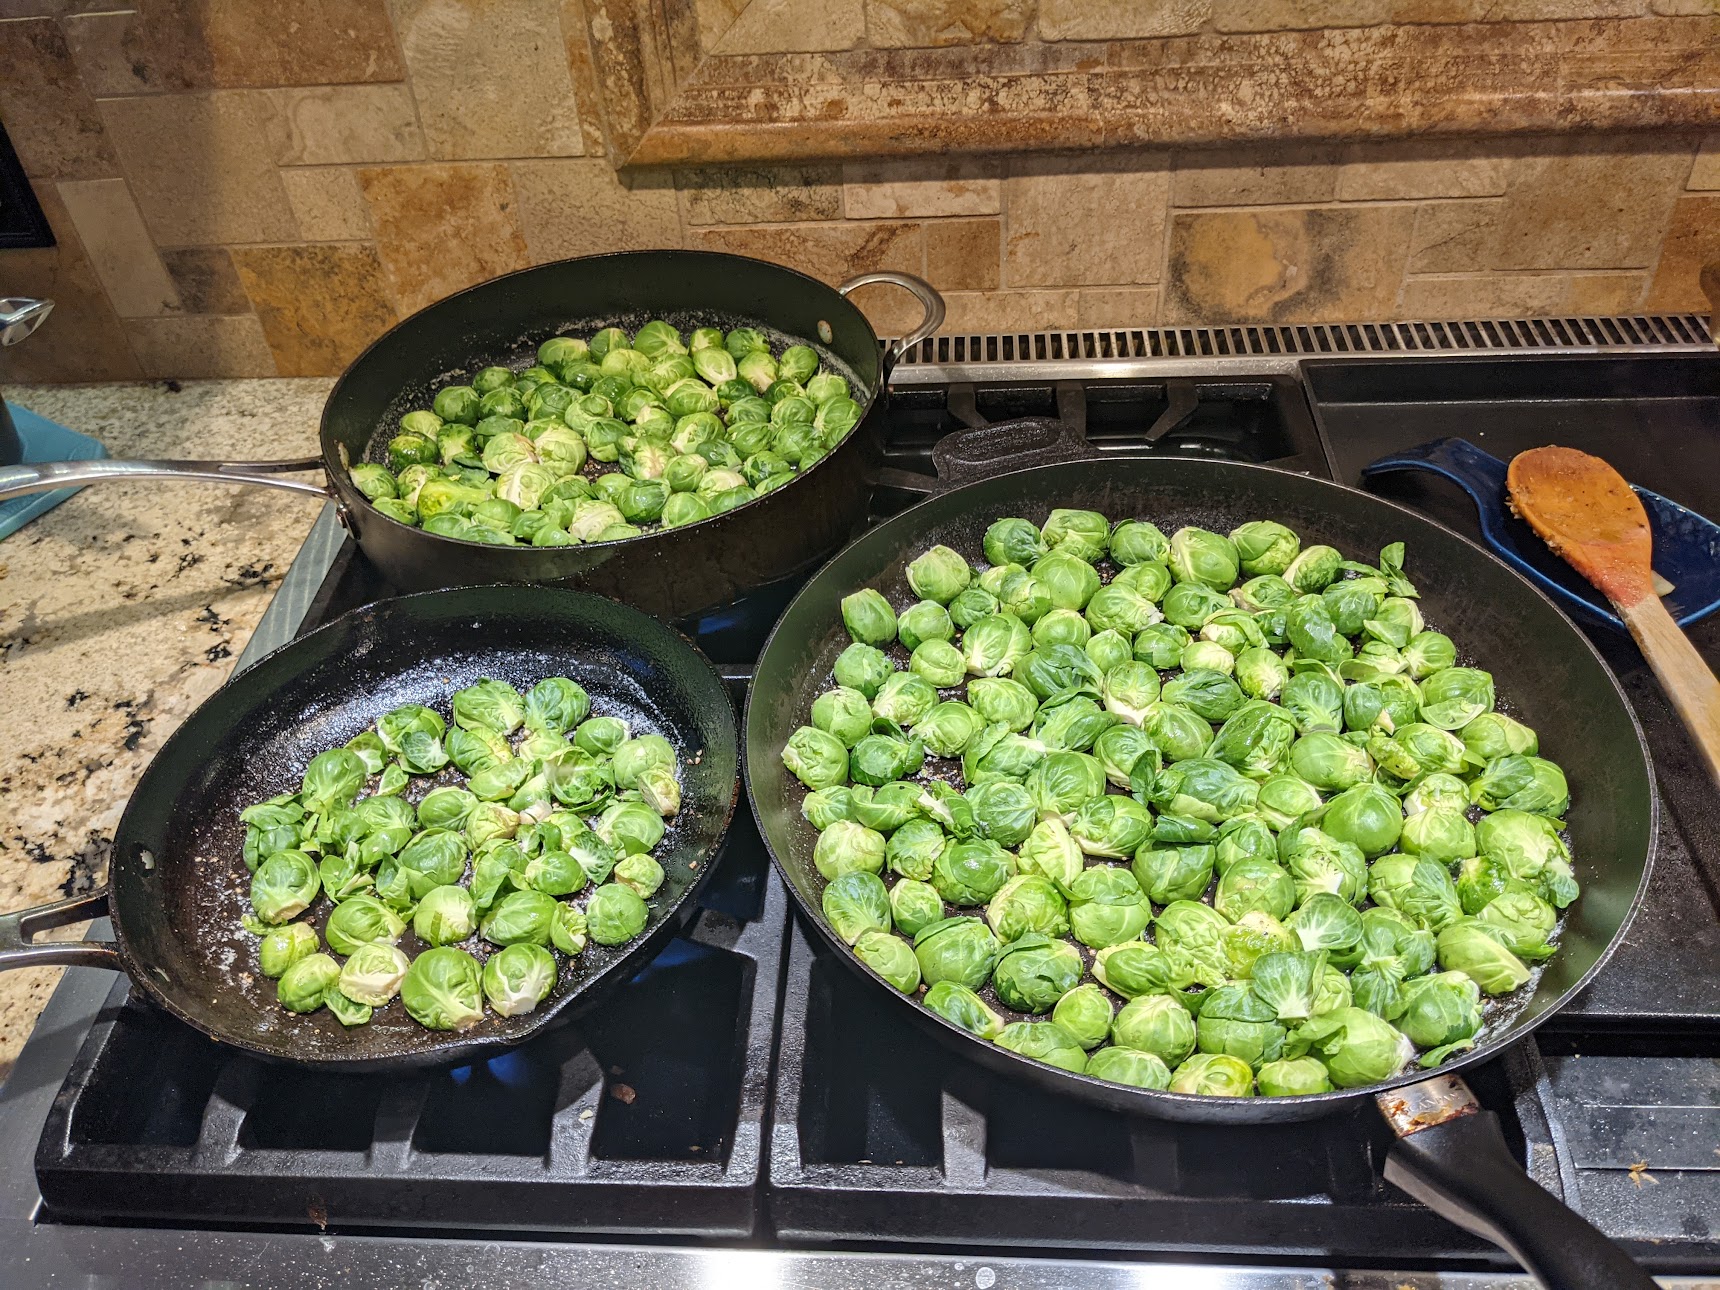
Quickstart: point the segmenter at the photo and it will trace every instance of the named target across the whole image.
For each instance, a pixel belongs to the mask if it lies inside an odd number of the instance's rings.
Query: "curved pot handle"
[[[1385,1178],[1449,1220],[1503,1248],[1544,1285],[1555,1290],[1655,1290],[1656,1282],[1600,1231],[1545,1190],[1522,1170],[1507,1148],[1497,1116],[1481,1108],[1462,1079],[1450,1074],[1377,1095],[1376,1101],[1398,1136],[1385,1163]]]
[[[856,275],[835,288],[844,298],[860,286],[879,283],[897,286],[908,291],[918,299],[924,308],[923,320],[890,346],[885,357],[886,374],[914,346],[936,332],[946,317],[946,306],[943,297],[931,284],[915,275],[893,271],[878,271]]]
[[[31,967],[54,966],[82,966],[124,970],[118,951],[113,943],[98,941],[59,942],[34,942],[32,938],[40,932],[98,917],[107,910],[109,893],[105,890],[12,913],[0,914],[0,971]]]
[[[288,473],[323,470],[321,458],[299,460],[240,463],[187,461],[113,460],[106,459],[13,466],[0,469],[0,501],[25,495],[98,483],[156,479],[258,485],[329,498],[334,495],[328,484],[280,477]]]

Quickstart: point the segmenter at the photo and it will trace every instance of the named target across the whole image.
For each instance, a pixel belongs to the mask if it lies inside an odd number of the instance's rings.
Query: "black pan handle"
[[[265,486],[324,497],[334,496],[328,484],[280,477],[293,472],[322,471],[322,460],[315,458],[302,460],[241,463],[190,461],[111,460],[107,459],[12,466],[0,469],[0,500],[96,483],[162,479]]]
[[[0,971],[31,967],[56,966],[82,966],[124,970],[118,951],[113,943],[100,941],[55,942],[34,942],[33,937],[39,932],[100,917],[108,908],[108,894],[105,889],[98,892],[24,910],[0,915]]]
[[[940,293],[929,283],[915,275],[892,271],[876,271],[856,275],[835,288],[844,297],[860,286],[871,284],[888,284],[907,290],[919,300],[924,310],[923,320],[888,347],[884,362],[886,373],[918,343],[934,334],[943,323],[946,315],[946,304]]]
[[[1656,1282],[1601,1232],[1526,1175],[1507,1148],[1496,1114],[1482,1109],[1464,1082],[1455,1075],[1446,1075],[1377,1095],[1376,1100],[1398,1137],[1385,1163],[1385,1178],[1450,1221],[1502,1247],[1549,1290],[1656,1290]]]

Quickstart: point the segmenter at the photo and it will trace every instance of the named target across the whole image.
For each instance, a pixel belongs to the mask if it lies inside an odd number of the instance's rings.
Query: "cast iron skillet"
[[[348,1072],[393,1070],[473,1060],[514,1045],[588,1005],[604,988],[627,979],[684,925],[727,830],[739,793],[737,733],[731,701],[716,671],[688,642],[640,612],[588,594],[551,588],[485,587],[418,594],[357,609],[265,657],[202,704],[167,741],[138,784],[115,834],[108,891],[0,918],[0,970],[58,963],[124,970],[151,1001],[216,1039],[267,1059]],[[567,675],[587,688],[597,712],[624,716],[633,731],[661,733],[677,748],[684,800],[655,853],[667,874],[642,937],[620,948],[592,945],[566,965],[550,997],[531,1014],[507,1019],[490,1013],[474,1028],[457,1034],[419,1028],[397,1004],[378,1010],[372,1023],[346,1031],[325,1009],[307,1016],[282,1011],[256,965],[256,938],[239,925],[249,903],[238,812],[244,805],[296,788],[308,758],[349,739],[396,705],[417,701],[448,715],[451,692],[487,675],[525,687],[548,675]],[[115,942],[28,943],[32,932],[98,916],[105,907],[114,922]],[[409,928],[401,946],[411,955],[420,949]],[[329,903],[320,898],[314,920],[320,931]]]
[[[112,480],[158,478],[262,485],[334,498],[342,521],[387,580],[402,591],[507,582],[574,585],[633,604],[668,622],[691,615],[813,566],[846,540],[863,516],[879,461],[878,441],[889,371],[900,354],[941,325],[945,306],[935,290],[915,276],[890,272],[864,273],[834,288],[790,269],[757,260],[712,252],[642,251],[566,260],[516,272],[461,291],[410,316],[372,344],[342,375],[324,406],[320,459],[259,463],[100,461],[0,468],[0,498]],[[554,548],[501,547],[435,535],[383,516],[351,485],[347,463],[381,459],[404,411],[428,406],[434,390],[494,362],[524,368],[543,339],[560,332],[587,335],[612,324],[632,330],[659,316],[685,331],[697,326],[758,326],[780,343],[804,342],[819,352],[822,362],[846,375],[863,414],[855,429],[823,459],[778,490],[706,521],[619,541]],[[913,292],[926,309],[922,322],[884,353],[870,323],[845,295],[867,283],[889,283]],[[290,478],[292,473],[320,469],[326,483]]]
[[[1611,1290],[1652,1284],[1605,1238],[1525,1176],[1510,1159],[1492,1113],[1481,1111],[1454,1072],[1489,1059],[1569,1000],[1593,977],[1622,937],[1648,880],[1658,812],[1643,737],[1616,681],[1586,639],[1541,593],[1484,550],[1413,512],[1337,484],[1263,467],[1191,459],[1109,457],[1015,471],[937,495],[870,531],[825,566],[788,606],[759,659],[746,713],[746,776],[752,805],[775,863],[809,923],[845,963],[899,1001],[902,1013],[991,1070],[1117,1111],[1184,1121],[1235,1124],[1306,1120],[1376,1097],[1401,1137],[1387,1165],[1387,1177],[1443,1214],[1501,1244],[1550,1285]],[[838,609],[841,597],[864,585],[878,586],[896,604],[910,603],[905,564],[936,542],[978,557],[983,531],[996,518],[1019,515],[1039,524],[1058,505],[1151,519],[1168,533],[1188,523],[1223,532],[1248,519],[1270,518],[1361,559],[1402,539],[1428,622],[1451,635],[1469,660],[1498,674],[1502,699],[1540,733],[1542,746],[1568,770],[1574,801],[1568,818],[1583,895],[1569,912],[1559,952],[1520,1012],[1491,1022],[1485,1041],[1430,1080],[1411,1073],[1376,1086],[1297,1098],[1225,1098],[1139,1089],[1077,1075],[1025,1058],[970,1035],[889,986],[835,939],[820,914],[823,880],[812,863],[816,833],[799,815],[804,792],[783,767],[780,754],[848,642]]]

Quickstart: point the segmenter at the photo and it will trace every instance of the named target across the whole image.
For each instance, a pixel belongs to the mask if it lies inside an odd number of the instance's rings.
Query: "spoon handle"
[[[1720,787],[1720,684],[1700,654],[1670,616],[1657,596],[1650,594],[1629,605],[1617,604],[1618,610],[1693,739],[1714,783]]]

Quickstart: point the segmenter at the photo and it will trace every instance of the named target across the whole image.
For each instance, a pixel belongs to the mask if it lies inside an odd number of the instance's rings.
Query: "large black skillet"
[[[587,594],[563,589],[505,586],[421,593],[357,609],[265,657],[202,704],[167,741],[139,782],[115,833],[108,891],[0,918],[0,968],[66,964],[121,969],[151,1001],[220,1041],[268,1059],[345,1072],[394,1070],[477,1059],[515,1044],[588,1006],[603,989],[626,980],[684,925],[727,830],[739,793],[737,732],[732,704],[718,674],[695,648],[639,611]],[[256,967],[256,937],[241,928],[249,893],[237,812],[245,805],[296,788],[309,757],[346,741],[394,706],[415,701],[447,713],[451,691],[488,675],[526,688],[546,675],[567,675],[587,688],[596,711],[625,717],[634,731],[663,734],[677,748],[684,802],[655,853],[666,873],[643,935],[623,948],[592,945],[565,966],[551,996],[533,1013],[509,1019],[490,1014],[473,1029],[449,1034],[422,1029],[397,1006],[381,1009],[370,1024],[346,1030],[324,1009],[308,1016],[285,1013]],[[36,931],[98,916],[104,909],[113,918],[114,942],[29,942]],[[409,929],[402,948],[419,949]],[[329,903],[319,899],[319,931]]]
[[[1399,1133],[1385,1176],[1453,1220],[1499,1243],[1551,1286],[1600,1290],[1653,1285],[1616,1247],[1523,1174],[1508,1155],[1495,1118],[1479,1108],[1455,1072],[1489,1059],[1570,1000],[1597,972],[1622,937],[1647,882],[1658,812],[1642,734],[1615,680],[1587,640],[1542,594],[1486,551],[1413,512],[1339,485],[1263,467],[1189,459],[1109,458],[1023,469],[939,494],[868,532],[825,566],[788,606],[759,659],[745,717],[747,785],[752,805],[775,862],[806,918],[842,960],[900,1002],[901,1012],[981,1064],[1010,1077],[1125,1113],[1196,1122],[1238,1124],[1312,1119],[1374,1097]],[[1498,673],[1503,699],[1541,734],[1542,746],[1566,768],[1574,791],[1569,823],[1584,893],[1569,914],[1560,949],[1522,1009],[1494,1021],[1477,1049],[1454,1060],[1434,1080],[1412,1073],[1372,1087],[1290,1099],[1210,1097],[1124,1087],[1040,1064],[969,1035],[883,982],[833,937],[820,914],[823,881],[813,864],[814,831],[798,813],[803,794],[779,756],[848,641],[839,612],[840,597],[861,586],[878,586],[898,604],[909,602],[905,563],[936,542],[977,556],[986,525],[1004,515],[1040,522],[1057,505],[1152,519],[1168,532],[1188,523],[1223,532],[1248,519],[1278,519],[1313,541],[1368,558],[1391,541],[1406,541],[1409,567],[1429,623],[1449,633],[1476,665]]]
[[[916,276],[891,272],[864,273],[835,288],[776,264],[714,252],[642,251],[565,260],[512,273],[459,292],[412,315],[375,341],[341,376],[324,405],[318,459],[260,463],[101,461],[0,467],[0,498],[107,481],[155,479],[262,485],[334,498],[343,523],[391,585],[406,591],[505,582],[573,585],[630,603],[668,622],[689,616],[811,567],[846,540],[863,516],[879,461],[877,448],[890,367],[908,347],[935,331],[945,315],[942,297]],[[588,335],[609,324],[633,329],[658,316],[678,326],[759,326],[782,343],[808,343],[827,364],[846,374],[864,414],[854,430],[823,459],[781,488],[707,521],[619,541],[554,548],[501,547],[435,535],[385,517],[351,485],[348,463],[379,459],[403,412],[427,406],[436,388],[497,362],[523,367],[542,340],[559,333]],[[924,320],[887,350],[847,293],[867,283],[889,283],[911,291],[925,307]],[[314,469],[325,473],[318,483],[291,476]]]

